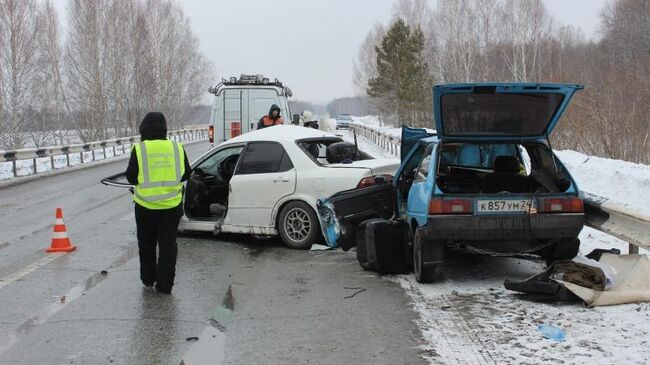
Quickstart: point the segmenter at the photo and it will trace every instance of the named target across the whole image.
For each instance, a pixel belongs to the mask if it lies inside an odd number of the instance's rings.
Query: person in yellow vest
[[[158,292],[170,294],[174,283],[177,254],[177,245],[176,240],[178,223],[183,214],[182,206],[183,182],[189,177],[190,165],[182,144],[167,139],[167,128],[165,116],[159,112],[150,112],[144,118],[140,126],[141,142],[134,145],[126,172],[126,178],[134,187],[135,214],[140,262],[140,277],[146,288],[154,287]],[[160,256],[156,259],[156,248],[157,244]]]

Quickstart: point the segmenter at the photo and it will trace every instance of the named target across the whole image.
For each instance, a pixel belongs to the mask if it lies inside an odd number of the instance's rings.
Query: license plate
[[[502,200],[478,200],[478,207],[477,211],[480,213],[509,212],[521,212],[530,210],[532,201],[528,199],[512,199]],[[534,204],[532,204],[532,208],[534,208]]]

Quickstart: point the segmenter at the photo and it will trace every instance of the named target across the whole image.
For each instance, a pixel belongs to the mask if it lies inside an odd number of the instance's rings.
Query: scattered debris
[[[317,244],[312,244],[312,246],[310,249],[310,251],[323,251],[332,250],[333,248],[328,246]]]
[[[352,294],[343,298],[348,299],[352,298],[358,294],[359,294],[368,290],[364,288],[354,287],[344,287],[344,289],[353,290],[357,290]]]
[[[101,273],[101,275],[105,276],[109,273],[105,270],[103,270],[99,273]]]
[[[188,337],[187,336],[186,341],[190,342],[194,342],[199,340],[199,337],[195,336],[190,336],[192,337]]]
[[[560,328],[550,325],[540,324],[537,328],[542,334],[544,338],[550,339],[557,342],[561,342],[565,341],[566,337],[565,331]]]
[[[61,296],[60,299],[60,303],[63,304],[64,304],[66,300],[66,296],[64,295],[65,296]]]

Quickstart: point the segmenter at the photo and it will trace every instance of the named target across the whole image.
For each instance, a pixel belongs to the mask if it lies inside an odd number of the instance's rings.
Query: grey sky
[[[190,19],[204,53],[214,64],[219,78],[246,73],[260,73],[280,79],[294,91],[294,99],[324,104],[334,98],[353,95],[352,77],[353,64],[358,48],[370,28],[377,22],[387,23],[391,17],[393,0],[178,0]],[[596,37],[600,11],[606,0],[545,0],[551,13],[562,23],[577,26],[589,37]],[[55,0],[61,11],[65,8],[66,0]]]

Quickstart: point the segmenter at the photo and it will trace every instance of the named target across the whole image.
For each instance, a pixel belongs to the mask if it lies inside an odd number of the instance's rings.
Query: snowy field
[[[573,303],[543,303],[529,301],[520,295],[505,289],[502,282],[506,279],[522,280],[543,271],[545,267],[542,261],[507,258],[463,256],[451,259],[443,265],[441,278],[434,284],[418,284],[412,275],[403,275],[386,277],[399,283],[411,297],[414,308],[419,314],[418,324],[424,339],[421,347],[427,360],[433,364],[650,364],[650,303],[632,304],[604,307],[589,308]],[[650,204],[650,166],[587,156],[573,151],[561,151],[557,153],[584,191],[603,196],[636,211],[646,213]],[[586,254],[597,248],[619,248],[622,253],[627,253],[627,243],[586,226],[581,233],[581,254]],[[559,342],[544,338],[536,327],[541,324],[553,325],[565,331],[567,340]],[[358,138],[360,149],[378,157],[391,157],[366,139]],[[376,121],[375,117],[356,118],[356,122],[373,125]],[[399,128],[379,127],[392,134],[399,135]],[[352,140],[352,133],[345,131],[338,131],[347,140]]]

